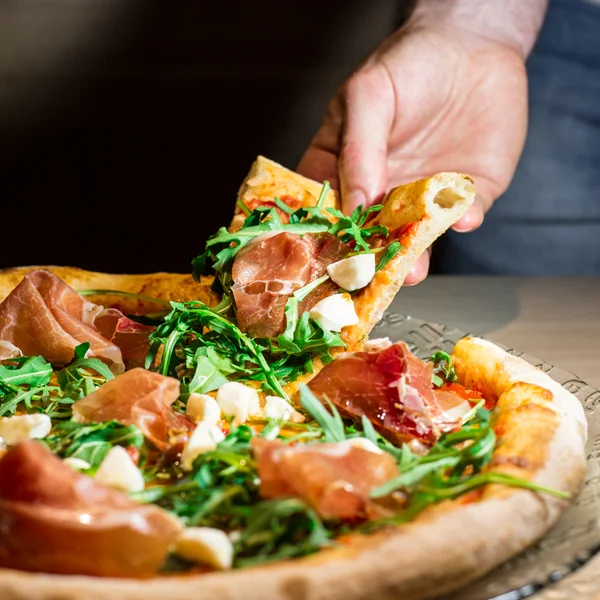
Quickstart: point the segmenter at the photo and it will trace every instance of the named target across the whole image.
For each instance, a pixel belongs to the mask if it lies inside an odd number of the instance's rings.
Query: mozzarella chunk
[[[375,263],[375,254],[370,253],[368,254],[359,254],[333,263],[327,267],[327,271],[331,279],[338,285],[344,289],[351,291],[360,289],[368,285],[375,275],[376,264]]]
[[[216,569],[224,570],[232,568],[233,558],[233,545],[227,534],[219,529],[207,527],[188,527],[180,535],[175,544],[174,552],[183,558],[189,561],[210,565]]]
[[[367,438],[361,437],[347,439],[344,443],[350,446],[353,446],[377,454],[382,454],[383,452],[377,445]]]
[[[144,490],[144,480],[141,473],[123,446],[113,446],[106,455],[98,468],[94,477],[96,480],[105,485],[126,492],[136,492]]]
[[[75,457],[68,457],[63,460],[63,462],[76,470],[86,470],[91,468],[91,465],[86,461],[82,459]]]
[[[304,415],[295,410],[293,406],[284,399],[277,396],[267,396],[265,399],[264,414],[266,418],[282,420],[297,423],[302,423],[305,419]]]
[[[266,396],[265,402],[264,413],[266,418],[279,419],[289,421],[295,411],[293,407],[285,399],[278,396]]]
[[[309,316],[320,323],[326,329],[336,332],[340,332],[343,327],[358,324],[358,317],[354,307],[354,304],[349,294],[344,293],[330,296],[318,302],[310,311]]]
[[[233,424],[236,425],[246,422],[249,417],[261,415],[261,411],[260,402],[257,390],[253,388],[237,382],[229,382],[220,387],[218,391],[216,400],[223,414],[233,418]]]
[[[185,445],[181,455],[180,464],[182,469],[187,471],[192,470],[194,459],[208,451],[216,449],[218,443],[222,442],[226,437],[218,426],[204,421],[200,421]]]
[[[0,419],[0,436],[6,445],[13,446],[21,442],[31,439],[40,439],[44,438],[50,433],[51,427],[51,421],[49,416],[45,414],[38,413],[9,417]]]
[[[195,422],[205,422],[216,425],[221,419],[221,410],[216,400],[212,397],[210,395],[193,393],[188,398],[186,409],[186,414]]]

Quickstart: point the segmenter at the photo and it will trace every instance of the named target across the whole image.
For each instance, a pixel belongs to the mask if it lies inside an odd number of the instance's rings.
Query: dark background
[[[0,267],[36,264],[61,264],[111,272],[188,271],[191,258],[201,252],[205,238],[230,218],[238,188],[256,154],[263,154],[293,168],[321,122],[329,97],[363,57],[399,24],[406,9],[397,0],[338,0],[334,1],[292,0],[146,2],[113,0],[4,0],[0,5],[0,154],[1,242]]]

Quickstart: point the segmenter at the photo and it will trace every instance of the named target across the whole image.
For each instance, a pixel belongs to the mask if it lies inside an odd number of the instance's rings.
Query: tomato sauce
[[[273,201],[256,198],[254,198],[244,202],[249,210],[254,210],[260,206],[275,208],[283,223],[289,223],[289,217],[291,216],[279,208]],[[286,195],[279,198],[281,202],[282,202],[294,210],[296,210],[302,207],[302,203],[295,198]]]
[[[496,399],[485,398],[479,390],[475,389],[469,389],[461,384],[455,382],[453,383],[445,382],[439,390],[451,392],[468,401],[474,404],[478,402],[482,399],[484,399],[485,403],[484,407],[489,410],[493,409],[496,404]]]

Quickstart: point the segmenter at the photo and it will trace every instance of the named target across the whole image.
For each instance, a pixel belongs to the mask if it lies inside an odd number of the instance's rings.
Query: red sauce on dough
[[[493,409],[496,404],[496,400],[485,398],[481,392],[476,389],[469,389],[458,383],[449,383],[447,382],[442,385],[441,390],[452,392],[460,397],[473,403],[475,403],[482,399],[485,399],[485,408],[489,410]]]
[[[245,202],[248,209],[253,210],[260,206],[270,207],[275,208],[283,223],[289,223],[289,215],[280,209],[273,201],[256,198],[254,198]],[[290,196],[283,196],[278,199],[294,210],[302,207],[302,203],[298,200]]]

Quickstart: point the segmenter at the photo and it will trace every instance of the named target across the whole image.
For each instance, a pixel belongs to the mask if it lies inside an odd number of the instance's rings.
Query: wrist
[[[549,0],[419,0],[407,24],[410,28],[432,25],[446,27],[455,27],[481,36],[505,45],[513,49],[525,60],[531,51],[539,33]]]

